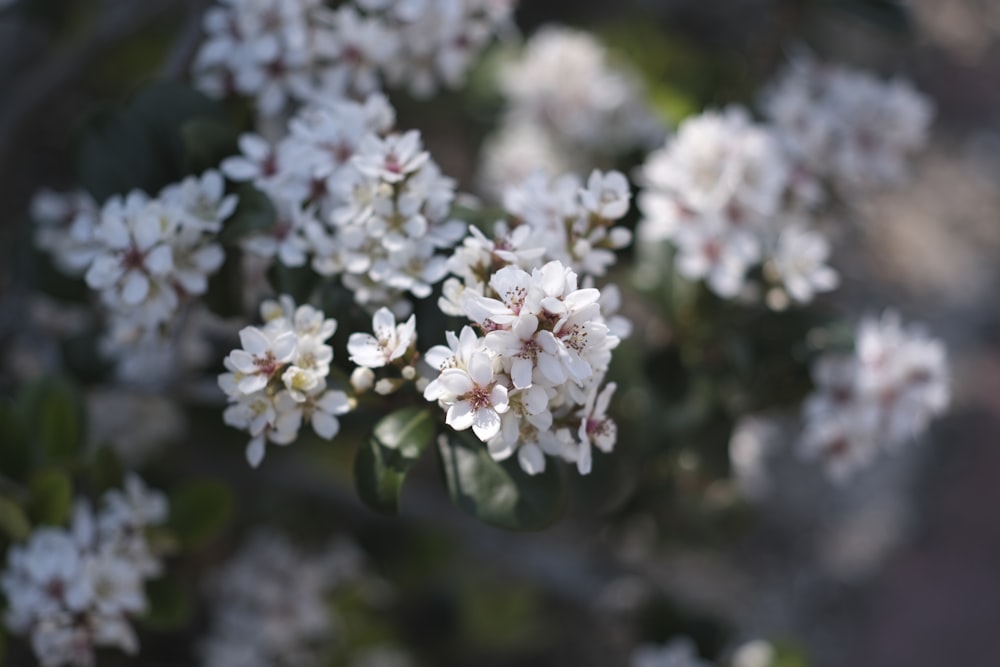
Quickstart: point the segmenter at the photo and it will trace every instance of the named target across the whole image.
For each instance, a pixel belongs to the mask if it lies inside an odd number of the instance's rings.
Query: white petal
[[[544,455],[537,445],[533,444],[526,444],[519,448],[518,453],[518,460],[521,467],[527,474],[532,475],[538,474],[545,471],[546,464]]]
[[[475,434],[481,441],[486,441],[498,435],[501,427],[501,419],[496,410],[488,407],[482,407],[475,411],[474,420],[472,427]]]
[[[462,396],[473,390],[474,385],[468,373],[459,369],[445,369],[440,375],[437,381],[446,391],[455,396]]]
[[[270,348],[270,341],[264,333],[255,327],[249,326],[242,329],[239,333],[239,335],[243,349],[250,354],[256,356],[262,355]]]
[[[312,416],[312,426],[317,435],[329,441],[336,436],[340,428],[339,420],[335,417],[322,411],[315,411]]]
[[[149,281],[147,276],[143,272],[133,269],[126,273],[122,289],[122,300],[129,305],[138,305],[145,299],[149,292]]]
[[[257,468],[265,456],[265,443],[263,437],[256,437],[249,442],[246,449],[246,458],[251,467]]]
[[[521,389],[529,387],[532,383],[533,363],[528,359],[519,357],[514,359],[511,368],[511,378],[516,388]]]

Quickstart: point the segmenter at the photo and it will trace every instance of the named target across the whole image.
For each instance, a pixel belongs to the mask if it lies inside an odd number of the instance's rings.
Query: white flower
[[[826,265],[830,251],[829,244],[825,237],[800,225],[793,224],[780,233],[772,262],[786,292],[798,302],[810,302],[816,293],[835,289],[839,283],[839,276],[833,269]]]
[[[497,380],[490,355],[482,351],[474,351],[465,362],[464,367],[445,368],[435,380],[428,385],[423,396],[430,401],[438,401],[442,406],[447,408],[446,423],[456,430],[464,430],[472,427],[475,434],[482,442],[494,437],[500,432],[501,422],[500,415],[506,412],[509,407],[506,387]]]
[[[630,659],[629,667],[712,667],[711,663],[703,660],[698,656],[697,648],[689,638],[676,638],[662,645],[645,644],[637,647],[633,652]]]
[[[242,350],[233,350],[227,358],[227,368],[230,364],[238,376],[237,385],[239,391],[245,394],[251,394],[264,388],[272,376],[278,372],[282,364],[290,362],[294,356],[297,343],[296,335],[291,331],[277,332],[270,332],[253,327],[246,327],[240,331]]]
[[[373,329],[375,336],[356,332],[349,337],[348,346],[351,361],[358,365],[373,369],[382,367],[406,355],[408,351],[414,348],[416,343],[416,323],[413,315],[403,324],[396,325],[395,317],[389,309],[383,307],[376,311],[373,317]]]
[[[606,415],[612,395],[617,387],[616,383],[610,382],[598,393],[599,382],[594,382],[588,394],[588,398],[583,408],[578,414],[581,419],[578,435],[580,444],[577,463],[580,474],[589,474],[591,467],[591,455],[590,448],[592,444],[605,453],[611,452],[617,440],[617,424]]]

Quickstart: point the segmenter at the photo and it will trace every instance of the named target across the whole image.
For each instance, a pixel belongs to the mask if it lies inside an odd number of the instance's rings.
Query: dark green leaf
[[[172,495],[170,503],[170,514],[167,525],[173,531],[181,545],[186,548],[197,548],[209,542],[221,532],[228,522],[232,513],[234,501],[232,490],[226,485],[217,481],[204,480],[190,483],[180,488]]]
[[[89,469],[91,482],[95,490],[100,493],[113,489],[119,488],[123,485],[124,471],[122,464],[116,452],[110,445],[104,444],[98,448],[90,463]]]
[[[354,465],[355,483],[359,495],[364,502],[374,509],[385,513],[394,514],[398,512],[400,495],[407,473],[433,440],[435,425],[427,408],[409,407],[393,412],[378,422],[368,443],[359,449]]]
[[[31,462],[30,441],[22,415],[9,403],[0,401],[0,470],[8,477],[18,480],[23,480],[27,475]]]
[[[896,0],[826,0],[825,4],[831,5],[836,9],[853,15],[881,29],[899,34],[907,34],[913,31],[913,21],[909,11],[903,2]]]
[[[158,82],[142,88],[120,108],[94,115],[79,141],[77,162],[80,183],[100,202],[115,194],[124,194],[135,188],[155,195],[162,187],[187,175],[197,158],[188,159],[182,128],[195,120],[214,119],[224,123],[224,113],[216,103],[188,86],[177,82]]]
[[[149,609],[143,620],[144,624],[151,629],[162,631],[172,631],[184,627],[191,618],[194,606],[191,595],[184,583],[172,578],[166,577],[147,582],[145,591],[149,605]]]
[[[73,489],[72,482],[67,474],[60,470],[51,469],[41,471],[35,474],[29,483],[30,495],[29,512],[35,523],[57,526],[61,526],[67,523],[71,513],[73,497]]]
[[[312,293],[318,282],[318,276],[308,266],[298,267],[288,267],[277,261],[269,270],[267,274],[269,282],[277,294],[288,295],[297,303],[303,303],[309,301]]]
[[[0,532],[5,536],[11,540],[17,542],[24,540],[30,532],[31,528],[27,517],[22,507],[14,501],[6,497],[0,496]]]
[[[439,448],[446,482],[452,502],[486,523],[510,530],[538,530],[553,524],[564,512],[566,501],[565,483],[551,460],[544,473],[533,476],[524,473],[516,461],[512,459],[499,463],[492,460],[484,444],[467,440],[457,433],[439,438]]]
[[[187,169],[192,173],[200,173],[211,168],[217,168],[223,159],[238,152],[238,132],[233,126],[224,120],[211,117],[201,117],[185,122],[180,130],[184,145]]]
[[[86,434],[84,401],[79,388],[67,378],[61,377],[44,378],[25,388],[18,398],[18,407],[23,424],[37,445],[36,455],[43,463],[71,463],[84,444]]]
[[[246,236],[271,230],[277,223],[277,213],[269,197],[249,184],[242,184],[234,189],[238,197],[238,204],[236,209],[225,225],[220,237],[224,243],[232,244]]]

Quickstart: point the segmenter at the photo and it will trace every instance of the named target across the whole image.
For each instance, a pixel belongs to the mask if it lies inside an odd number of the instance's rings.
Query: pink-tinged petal
[[[593,434],[592,438],[595,445],[602,451],[609,454],[613,449],[616,443],[617,437],[617,426],[615,422],[609,419],[603,421],[600,429]]]
[[[511,368],[511,378],[516,389],[524,389],[532,385],[533,364],[531,360],[526,358],[518,357],[513,360]]]
[[[241,373],[248,374],[256,373],[257,369],[253,355],[243,350],[233,350],[227,358],[233,369]]]
[[[170,272],[173,267],[173,260],[171,248],[165,245],[160,245],[153,249],[145,258],[144,265],[149,272],[154,275],[164,275]]]
[[[466,401],[460,401],[449,407],[446,417],[446,423],[456,430],[463,430],[467,429],[473,425],[475,419],[475,415],[470,404]]]
[[[264,333],[255,327],[249,326],[240,330],[239,335],[242,348],[251,355],[260,356],[264,354],[270,347],[270,341]]]
[[[580,444],[577,454],[577,464],[578,472],[582,475],[586,475],[590,473],[592,468],[592,454],[590,444],[588,440],[583,440]]]
[[[339,431],[340,427],[339,420],[335,417],[325,412],[318,411],[313,413],[311,418],[313,428],[317,435],[327,440],[333,439]]]
[[[322,411],[332,415],[339,415],[348,413],[351,409],[350,399],[345,392],[337,390],[326,391],[317,404]]]
[[[461,396],[466,394],[473,390],[474,386],[473,381],[467,372],[459,369],[444,369],[436,381],[450,394],[456,396]]]
[[[246,458],[250,466],[255,468],[259,466],[264,457],[265,451],[265,443],[263,437],[256,437],[249,442],[246,449]]]
[[[505,413],[509,409],[508,394],[507,387],[497,384],[490,390],[489,400],[494,409],[499,413]]]
[[[255,374],[242,378],[237,385],[238,389],[245,394],[251,394],[266,388],[269,379],[264,375],[259,374]]]
[[[564,365],[555,357],[550,354],[540,354],[537,358],[538,367],[541,374],[547,381],[553,385],[560,385],[566,381],[566,371]]]
[[[475,434],[480,440],[484,442],[493,438],[499,434],[501,426],[501,419],[496,410],[488,407],[483,407],[476,410],[474,414],[474,419],[472,427]]]
[[[124,272],[119,260],[109,255],[101,255],[96,258],[86,273],[86,283],[93,289],[99,290],[108,288],[116,283],[120,279]]]
[[[518,461],[523,471],[530,475],[535,475],[544,472],[546,464],[544,455],[539,447],[533,444],[526,444],[519,448],[518,453]]]
[[[480,386],[485,386],[489,384],[493,381],[494,377],[492,360],[486,353],[480,352],[476,352],[470,358],[468,364],[468,374],[475,383]]]
[[[373,331],[378,339],[388,339],[394,332],[396,324],[394,315],[388,308],[382,307],[376,311],[373,317]]]
[[[284,363],[291,361],[294,356],[296,349],[298,340],[296,335],[292,332],[285,332],[274,339],[272,346],[272,351],[277,362]]]
[[[143,302],[146,297],[149,293],[150,286],[148,277],[141,271],[133,269],[129,271],[125,274],[122,290],[122,300],[129,305],[137,305]]]

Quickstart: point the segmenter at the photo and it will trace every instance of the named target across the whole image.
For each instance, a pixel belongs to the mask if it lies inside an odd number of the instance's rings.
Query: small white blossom
[[[416,345],[416,321],[413,315],[404,323],[396,325],[395,317],[389,309],[383,307],[376,311],[373,318],[373,329],[375,336],[356,332],[349,337],[348,350],[354,363],[372,369],[382,367],[404,357]]]

